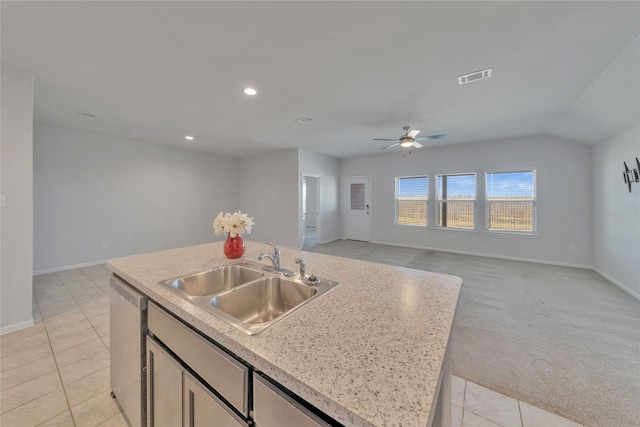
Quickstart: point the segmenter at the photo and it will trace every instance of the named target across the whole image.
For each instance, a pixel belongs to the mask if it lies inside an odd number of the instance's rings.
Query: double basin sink
[[[163,281],[159,283],[197,306],[228,322],[249,335],[257,334],[292,312],[309,303],[339,284],[331,280],[319,279],[311,284],[306,283],[299,279],[287,279],[278,273],[262,269],[263,264],[246,260],[242,260],[205,271]]]

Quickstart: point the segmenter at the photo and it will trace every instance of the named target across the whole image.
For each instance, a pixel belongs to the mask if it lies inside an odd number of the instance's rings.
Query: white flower
[[[224,224],[225,222],[224,217],[222,212],[220,212],[215,219],[213,223],[213,225],[214,231],[216,235],[221,235],[224,231]]]
[[[254,225],[253,219],[246,214],[241,213],[241,210],[232,214],[228,213],[224,214],[220,212],[215,219],[213,223],[214,232],[217,235],[228,232],[232,238],[240,234],[247,233],[251,233],[252,226]]]

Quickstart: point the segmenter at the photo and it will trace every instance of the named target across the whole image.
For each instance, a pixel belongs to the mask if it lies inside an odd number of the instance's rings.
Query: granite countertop
[[[342,284],[256,335],[250,336],[181,298],[157,283],[168,278],[201,271],[234,261],[223,257],[222,242],[207,244],[110,260],[108,265],[111,270],[152,299],[209,337],[338,421],[349,426],[426,426],[428,421],[445,353],[462,280],[458,277],[313,253],[282,247],[282,267],[297,271],[294,259],[302,256],[307,262],[307,272]],[[263,252],[271,253],[272,249],[265,244],[248,242],[244,258],[253,261]]]

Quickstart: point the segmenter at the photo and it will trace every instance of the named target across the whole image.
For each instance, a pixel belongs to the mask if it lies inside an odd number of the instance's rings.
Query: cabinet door
[[[246,427],[248,424],[235,414],[221,401],[190,374],[186,372],[184,374],[184,427],[202,427],[206,426],[227,427]]]
[[[153,340],[147,336],[147,427],[182,426],[183,412],[183,369],[173,358],[173,357],[156,344]]]

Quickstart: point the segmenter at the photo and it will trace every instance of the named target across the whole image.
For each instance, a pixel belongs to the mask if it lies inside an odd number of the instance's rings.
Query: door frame
[[[305,173],[301,173],[299,190],[300,194],[299,201],[299,249],[302,249],[304,245],[305,221],[304,216],[304,210],[306,207],[303,202],[303,188],[304,182],[307,177],[316,179],[316,207],[317,211],[316,220],[316,243],[321,243],[322,221],[322,196],[321,192],[322,188],[322,176],[317,174]]]
[[[367,242],[371,242],[372,213],[373,198],[372,193],[372,176],[348,176],[350,177],[345,177],[344,186],[344,240],[348,240],[348,225],[349,197],[350,193],[349,184],[350,180],[360,180],[364,179],[368,180],[369,210],[368,238]]]

